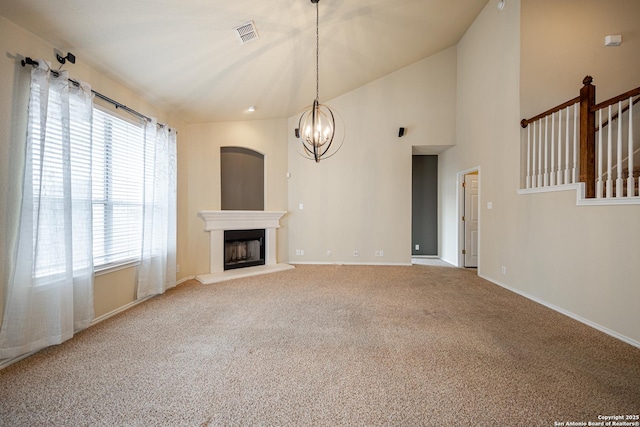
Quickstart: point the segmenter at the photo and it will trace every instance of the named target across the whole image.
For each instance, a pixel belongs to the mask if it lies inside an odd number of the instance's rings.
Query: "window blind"
[[[144,127],[130,122],[94,107],[93,128],[93,242],[94,264],[97,269],[102,269],[125,263],[139,260],[141,256],[144,189]]]

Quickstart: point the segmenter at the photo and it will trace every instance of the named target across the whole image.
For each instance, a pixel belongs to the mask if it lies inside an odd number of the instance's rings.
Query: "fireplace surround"
[[[276,231],[280,226],[280,219],[287,213],[284,211],[274,211],[204,210],[197,213],[205,221],[204,229],[210,233],[210,273],[196,276],[196,279],[203,283],[213,283],[230,279],[280,271],[295,268],[289,264],[277,263],[277,244]],[[244,230],[264,230],[264,265],[259,265],[243,268],[224,269],[225,258],[224,249],[224,233],[231,230],[235,231]]]

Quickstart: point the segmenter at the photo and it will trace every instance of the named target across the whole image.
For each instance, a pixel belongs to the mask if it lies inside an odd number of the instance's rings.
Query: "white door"
[[[464,242],[465,242],[464,253],[465,267],[478,267],[478,246],[479,202],[478,198],[479,188],[479,174],[466,174],[464,184],[464,231],[465,235]]]

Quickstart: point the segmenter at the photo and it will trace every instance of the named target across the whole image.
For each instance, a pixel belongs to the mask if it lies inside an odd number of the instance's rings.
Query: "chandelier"
[[[311,106],[307,107],[300,116],[295,134],[301,140],[303,150],[299,151],[304,157],[318,162],[322,159],[330,157],[337,152],[343,142],[336,143],[336,115],[327,105],[319,103],[319,17],[318,6],[319,0],[311,0],[316,6],[316,97]]]

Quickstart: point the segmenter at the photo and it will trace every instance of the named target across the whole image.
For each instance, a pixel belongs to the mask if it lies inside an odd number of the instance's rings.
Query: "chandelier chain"
[[[319,6],[317,1],[316,4],[316,100],[319,100]]]

